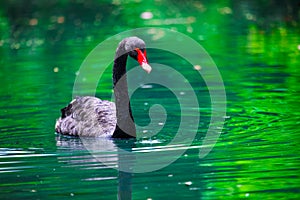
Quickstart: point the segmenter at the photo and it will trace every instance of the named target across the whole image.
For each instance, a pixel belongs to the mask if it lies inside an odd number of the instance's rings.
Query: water
[[[50,12],[28,10],[26,15],[7,14],[7,10],[13,9],[18,10],[23,6],[6,0],[0,13],[1,21],[0,29],[3,34],[0,39],[1,68],[0,73],[1,82],[0,93],[0,199],[84,199],[117,199],[118,195],[124,199],[239,199],[244,198],[259,199],[299,199],[299,128],[299,53],[300,38],[297,19],[289,21],[269,21],[262,16],[257,6],[258,2],[217,5],[213,3],[184,3],[169,2],[144,3],[138,7],[135,3],[121,4],[100,3],[91,1],[83,6],[81,2],[49,4]],[[121,31],[136,27],[149,25],[175,29],[188,35],[204,46],[216,63],[224,80],[227,97],[227,111],[224,128],[213,150],[204,159],[199,159],[199,150],[208,127],[211,114],[211,105],[208,90],[203,81],[195,78],[197,71],[184,60],[171,53],[149,49],[148,54],[150,60],[173,67],[185,75],[197,93],[201,114],[201,118],[196,136],[191,146],[184,141],[176,146],[169,145],[179,126],[180,119],[178,101],[168,89],[154,84],[140,88],[133,96],[132,105],[137,124],[145,127],[150,121],[147,110],[153,105],[159,103],[166,109],[168,118],[162,123],[163,117],[157,119],[157,127],[162,127],[161,132],[157,135],[140,139],[136,141],[119,141],[95,139],[81,140],[77,138],[59,136],[54,133],[55,120],[60,114],[59,110],[71,100],[74,81],[78,70],[84,58],[102,40]],[[138,154],[160,152],[160,156],[169,155],[170,160],[174,154],[181,149],[187,150],[171,164],[161,169],[145,173],[125,173],[114,168],[129,168],[139,158],[120,151],[117,147],[129,150]],[[106,83],[97,88],[97,96],[106,99],[111,97],[111,76],[109,68],[102,79]],[[165,157],[158,157],[146,163],[149,168],[165,161]],[[151,11],[154,17],[148,20],[140,18],[149,14],[139,15],[145,11]],[[149,136],[154,131],[149,129],[141,133]],[[39,8],[43,6],[33,0],[32,4]],[[183,96],[188,92],[178,88]],[[283,14],[274,11],[278,18]],[[118,18],[120,25],[114,25]],[[30,21],[22,21],[23,16]],[[132,66],[135,61],[128,61]],[[240,11],[232,14],[235,9]],[[16,24],[14,28],[9,24]]]

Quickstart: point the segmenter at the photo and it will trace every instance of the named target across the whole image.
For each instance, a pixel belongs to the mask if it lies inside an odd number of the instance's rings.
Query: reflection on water
[[[122,4],[118,1],[109,2],[89,1],[52,1],[47,3],[38,1],[13,1],[5,0],[0,2],[0,77],[1,81],[0,94],[0,199],[83,199],[206,199],[218,199],[222,198],[235,199],[247,198],[286,199],[299,199],[299,145],[300,137],[298,127],[300,119],[299,104],[300,85],[299,87],[299,6],[297,1],[224,1],[217,4],[206,1],[145,1]],[[209,124],[211,112],[210,97],[205,83],[195,78],[199,71],[204,69],[200,66],[192,66],[171,53],[149,49],[148,54],[150,61],[173,67],[184,75],[193,87],[199,102],[201,115],[197,135],[191,146],[187,146],[184,141],[180,144],[169,145],[179,126],[179,111],[178,102],[172,93],[164,88],[151,84],[141,87],[133,96],[132,104],[136,121],[140,127],[146,126],[151,121],[147,114],[151,106],[158,103],[163,105],[169,115],[164,123],[163,117],[157,121],[160,134],[152,136],[151,130],[142,130],[141,134],[150,135],[136,141],[126,140],[111,140],[64,137],[54,134],[54,123],[59,114],[59,109],[65,106],[71,99],[73,86],[79,66],[88,53],[102,40],[121,31],[147,25],[164,27],[187,34],[205,47],[216,63],[225,83],[227,95],[227,109],[226,122],[221,135],[213,150],[204,159],[199,159],[199,151]],[[111,98],[111,68],[103,76],[103,83],[97,90],[97,95],[105,99]],[[131,173],[157,167],[163,163],[165,168],[145,173]],[[171,155],[184,150],[177,160]],[[160,39],[164,32],[150,33]],[[181,94],[188,93],[180,89]]]
[[[68,163],[68,167],[80,167],[85,170],[94,169],[98,169],[113,168],[118,170],[118,177],[96,177],[86,178],[82,181],[96,181],[118,179],[118,199],[123,199],[127,200],[132,198],[132,186],[131,184],[132,180],[133,166],[135,162],[135,155],[131,153],[132,149],[135,145],[135,140],[117,140],[98,138],[76,138],[61,136],[57,136],[58,155],[62,152],[72,152],[86,149],[92,154],[80,155],[74,155],[63,157],[58,162]]]

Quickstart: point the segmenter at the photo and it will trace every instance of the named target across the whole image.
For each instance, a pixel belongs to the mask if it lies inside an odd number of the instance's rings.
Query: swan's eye
[[[132,52],[134,57],[137,57],[138,56],[138,52],[135,50]]]
[[[132,50],[134,51],[130,51],[129,54],[132,58],[137,59],[138,54],[136,50]]]

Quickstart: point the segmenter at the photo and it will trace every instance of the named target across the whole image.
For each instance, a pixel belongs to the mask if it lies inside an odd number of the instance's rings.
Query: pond
[[[266,1],[225,1],[221,4],[205,1],[188,1],[180,3],[171,1],[122,2],[116,1],[72,1],[50,2],[30,1],[23,3],[8,0],[1,3],[0,74],[0,177],[1,199],[146,199],[239,199],[243,198],[296,199],[300,197],[299,164],[299,146],[300,136],[298,127],[300,119],[299,99],[300,95],[300,59],[300,46],[299,23],[295,14],[286,19],[278,7],[283,5],[270,5],[273,9],[263,16],[260,3]],[[146,50],[154,71],[152,76],[141,72],[128,76],[129,80],[149,81],[132,92],[131,102],[139,136],[136,140],[115,140],[99,138],[82,138],[63,136],[55,133],[54,126],[62,108],[70,102],[75,92],[82,94],[94,94],[99,98],[109,100],[113,97],[111,75],[113,56],[95,89],[89,87],[74,91],[74,84],[80,75],[83,62],[98,44],[115,35],[139,27],[151,27],[143,37],[154,47]],[[178,49],[184,49],[179,40],[171,42],[165,38],[169,30],[197,41],[214,61],[207,66],[216,66],[222,81],[222,85],[215,74],[208,78],[212,86],[208,86],[207,78],[202,76],[207,68],[206,64],[194,65],[187,59],[167,50],[167,46],[174,46]],[[226,105],[226,114],[221,116],[224,122],[215,122],[216,131],[212,149],[203,158],[199,152],[206,148],[205,141],[215,109],[211,90],[220,91],[223,83],[226,93],[226,101],[217,100],[216,105]],[[173,72],[165,71],[166,65],[186,78],[181,84]],[[92,71],[83,82],[88,86],[94,83],[95,76]],[[198,108],[188,102],[182,106],[181,99],[197,99]],[[114,54],[115,49],[108,48],[100,53],[108,57]],[[172,144],[173,138],[179,134],[186,135],[180,142]],[[164,79],[172,82],[172,89],[158,83]],[[199,59],[199,52],[185,50],[192,58]],[[189,120],[184,127],[183,131],[179,133],[183,117]],[[129,69],[135,69],[136,61],[128,60]],[[193,111],[185,115],[181,113],[183,107]],[[160,41],[161,49],[154,48],[155,41]],[[300,9],[287,0],[287,6]],[[188,82],[192,89],[185,87]]]

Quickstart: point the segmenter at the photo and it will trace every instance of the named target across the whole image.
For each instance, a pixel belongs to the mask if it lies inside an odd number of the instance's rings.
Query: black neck
[[[116,108],[117,123],[116,128],[114,132],[112,137],[115,138],[132,138],[136,137],[136,131],[132,114],[129,97],[128,94],[128,90],[126,72],[126,63],[128,55],[124,54],[114,59],[113,74],[113,78],[114,92]]]

